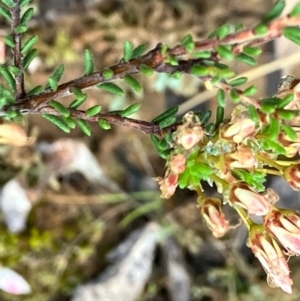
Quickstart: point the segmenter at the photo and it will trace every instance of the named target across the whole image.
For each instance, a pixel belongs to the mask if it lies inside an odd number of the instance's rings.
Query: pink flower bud
[[[179,126],[178,126],[177,130],[173,134],[174,140],[177,144],[181,146],[186,150],[188,150],[192,148],[198,144],[199,142],[203,140],[204,136],[204,132],[202,128],[199,120],[197,116],[194,116],[193,112],[188,112],[183,118],[183,124]]]
[[[229,167],[232,169],[235,168],[252,169],[257,165],[257,161],[251,150],[251,149],[248,148],[242,145],[239,145],[237,148],[236,152],[233,153],[229,155],[230,158],[236,160],[229,163]]]
[[[172,156],[169,162],[170,169],[173,173],[178,174],[182,173],[185,169],[186,165],[186,159],[184,155],[180,154],[175,154],[177,155]]]
[[[284,171],[284,176],[287,182],[294,190],[299,191],[300,189],[300,166],[299,164],[297,165],[291,165],[285,168]]]
[[[275,236],[284,248],[289,251],[289,255],[300,255],[300,216],[298,213],[291,210],[284,210],[279,209],[271,211],[265,218],[264,221],[266,229],[268,232]]]
[[[251,249],[255,256],[260,262],[262,266],[267,274],[267,278],[268,284],[272,287],[277,287],[281,288],[285,292],[291,294],[292,292],[292,287],[291,287],[293,283],[289,275],[290,273],[288,265],[284,255],[278,244],[276,242],[270,235],[263,233],[263,228],[259,226],[253,226],[250,231],[248,245]]]
[[[245,183],[238,183],[231,186],[229,200],[233,205],[239,206],[247,210],[249,214],[253,214],[257,216],[262,216],[267,214],[270,210],[273,204],[278,200],[278,196],[272,189],[268,189],[263,193],[259,193],[252,189]]]
[[[222,203],[220,199],[214,198],[207,198],[203,200],[201,200],[201,205],[198,205],[198,207],[204,219],[207,224],[208,228],[211,230],[213,235],[218,238],[224,236],[228,231],[230,229],[229,222],[225,217],[225,216],[221,209],[221,205]]]
[[[171,197],[174,194],[178,184],[178,175],[173,173],[169,171],[167,171],[167,176],[166,174],[165,178],[157,178],[158,184],[160,185],[160,189],[162,193],[161,196],[162,198],[166,198],[167,199]]]
[[[224,138],[231,139],[236,143],[240,143],[247,137],[251,136],[255,134],[255,128],[256,124],[255,123],[252,119],[248,118],[249,119],[245,119],[237,121],[233,123],[224,131],[222,135]]]

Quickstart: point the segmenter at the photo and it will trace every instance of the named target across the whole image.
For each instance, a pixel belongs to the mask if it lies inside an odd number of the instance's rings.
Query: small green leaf
[[[87,49],[84,52],[84,75],[89,75],[93,73],[94,69],[94,61],[92,53]]]
[[[26,96],[35,95],[41,93],[43,91],[43,87],[40,85],[33,88],[33,89],[26,93]]]
[[[75,97],[79,99],[84,98],[85,95],[86,97],[86,94],[82,92],[82,90],[76,87],[72,87],[71,90]]]
[[[300,15],[300,3],[296,4],[290,13],[291,18],[292,17],[296,17]]]
[[[123,90],[118,86],[115,84],[108,82],[110,83],[102,83],[96,86],[99,88],[112,94],[119,96],[124,96],[125,94]]]
[[[160,129],[166,128],[167,127],[175,123],[176,122],[176,118],[174,117],[169,117],[165,119],[164,119],[158,123]]]
[[[166,54],[168,50],[168,46],[166,44],[162,44],[164,45],[161,45],[161,55],[165,55]]]
[[[8,69],[11,74],[15,75],[15,76],[20,74],[21,72],[21,71],[18,67],[14,66],[9,66]]]
[[[257,91],[257,87],[253,85],[249,87],[243,91],[243,95],[247,96],[250,97],[248,96],[253,96]]]
[[[248,55],[251,56],[257,56],[261,54],[262,50],[260,48],[256,47],[245,46],[244,48],[243,46],[243,52]]]
[[[134,104],[133,104],[128,107],[122,111],[120,112],[120,116],[122,117],[126,117],[135,113],[140,109],[141,105],[141,104],[136,103]]]
[[[268,139],[273,140],[271,141],[277,140],[280,130],[280,125],[279,121],[273,118],[270,118],[269,120],[269,124]]]
[[[106,120],[102,119],[99,119],[98,122],[98,124],[102,129],[107,130],[111,129],[111,127],[110,122],[109,124]]]
[[[124,61],[127,62],[132,58],[133,52],[133,44],[129,41],[125,41],[123,47],[123,51]]]
[[[230,92],[230,96],[231,98],[234,103],[238,103],[240,99],[240,97],[238,93],[235,89],[232,89]]]
[[[30,20],[32,17],[34,13],[34,11],[33,7],[31,7],[27,9],[22,16],[21,19],[20,23],[27,26],[27,24]]]
[[[229,82],[229,85],[233,87],[241,85],[246,83],[248,79],[247,77],[241,77],[236,79],[235,79]]]
[[[10,8],[14,7],[16,4],[13,0],[1,0],[1,2]]]
[[[171,74],[170,73],[170,77],[174,78],[175,79],[180,79],[182,75],[182,72],[177,70],[178,71],[176,71]]]
[[[194,58],[210,58],[211,56],[211,51],[202,51],[200,52],[195,52],[193,55]]]
[[[49,105],[53,108],[58,112],[64,116],[64,117],[68,117],[70,115],[70,111],[63,105],[61,103],[54,100],[51,100],[49,103]]]
[[[192,34],[187,34],[187,35],[183,37],[180,43],[181,46],[184,46],[189,43],[193,41],[193,39],[191,35]]]
[[[15,46],[15,45],[12,34],[8,34],[10,35],[6,35],[4,39],[5,44],[12,48]]]
[[[280,15],[284,9],[285,5],[285,1],[281,0],[280,0],[275,3],[275,4],[263,18],[263,21],[268,22],[280,16]]]
[[[10,22],[11,22],[11,14],[8,10],[1,6],[0,7],[0,15],[2,16]]]
[[[279,118],[281,118],[285,120],[291,120],[297,116],[297,111],[291,110],[277,110],[277,114]]]
[[[180,189],[182,189],[188,186],[190,177],[190,171],[189,169],[185,169],[185,171],[179,175],[178,184]]]
[[[269,139],[266,139],[264,140],[265,144],[266,145],[264,145],[266,149],[275,151],[276,152],[279,154],[280,154],[284,155],[286,152],[284,148],[284,147],[281,146],[277,141],[273,141]]]
[[[283,34],[286,38],[299,45],[300,45],[300,31],[299,27],[294,26],[292,27],[287,27],[283,28]]]
[[[65,132],[68,133],[70,132],[70,129],[64,122],[60,117],[50,114],[42,114],[43,117],[58,127]]]
[[[133,59],[134,58],[140,57],[147,49],[148,48],[148,44],[142,44],[133,49],[131,58]]]
[[[268,31],[268,27],[264,24],[260,23],[262,24],[258,24],[254,29],[254,34],[259,35],[263,35],[267,33]]]
[[[21,8],[25,6],[31,2],[33,0],[21,0],[20,2],[20,6]]]
[[[170,55],[169,55],[165,61],[167,63],[171,65],[172,66],[177,66],[179,65],[178,60],[179,59],[174,56]]]
[[[25,56],[23,62],[23,66],[25,70],[26,70],[32,61],[36,56],[38,52],[38,50],[34,48],[35,49],[31,49]]]
[[[90,127],[86,121],[82,119],[77,119],[76,121],[79,127],[82,131],[82,132],[88,136],[92,135],[91,134],[91,130]]]
[[[1,67],[0,65],[0,73],[6,81],[9,87],[12,91],[15,91],[15,80],[11,73],[4,67]]]
[[[225,107],[226,102],[225,93],[223,89],[218,89],[217,94],[217,99],[219,106],[224,107]]]
[[[206,76],[210,73],[209,72],[208,68],[203,66],[197,65],[193,65],[190,69],[190,74],[194,75],[195,76]]]
[[[225,38],[228,35],[230,28],[228,24],[225,24],[221,26],[218,31],[218,38],[221,39]]]
[[[151,76],[153,73],[154,72],[152,68],[144,64],[141,64],[139,68],[140,68],[140,72],[144,75],[147,76]]]
[[[271,114],[275,112],[276,107],[272,104],[265,102],[266,103],[262,103],[261,106],[261,111],[266,114]]]
[[[100,113],[102,108],[100,105],[96,105],[92,107],[87,110],[86,113],[87,116],[92,116],[96,115]]]
[[[237,55],[236,54],[236,59],[239,60],[244,63],[251,66],[255,66],[256,64],[255,58],[254,60],[251,56],[244,54],[246,53],[241,53]]]
[[[87,95],[86,94],[82,94],[80,97],[76,97],[76,98],[69,106],[70,109],[76,109],[84,103],[87,97]]]
[[[71,129],[75,129],[76,125],[75,121],[74,120],[71,116],[65,117],[63,116],[62,118],[66,125]]]
[[[256,109],[253,105],[249,105],[248,107],[248,111],[251,119],[255,122],[258,122],[259,121],[259,117],[258,113]]]
[[[14,30],[17,34],[21,34],[26,32],[28,28],[27,27],[27,26],[23,24],[19,24],[17,27],[16,26]]]
[[[168,149],[169,148],[169,144],[168,143],[165,139],[161,139],[159,142],[158,147],[159,151],[164,151]]]
[[[27,40],[24,44],[22,48],[21,53],[24,54],[29,51],[38,40],[38,36],[33,36]]]
[[[224,118],[224,107],[223,107],[219,105],[217,108],[216,115],[216,123],[214,127],[216,128],[223,122]]]
[[[287,125],[281,124],[281,127],[284,132],[291,140],[296,141],[297,137],[297,133],[295,131],[292,127]]]
[[[294,98],[294,94],[290,94],[286,95],[277,105],[277,108],[283,108],[289,104]]]
[[[176,106],[174,107],[172,107],[167,110],[153,119],[151,122],[154,123],[158,124],[158,123],[167,118],[175,116],[177,113],[179,108]]]
[[[231,48],[231,47],[220,45],[216,47],[216,49],[221,58],[227,59],[228,60],[232,60],[233,56],[233,54]]]
[[[114,74],[113,70],[109,68],[107,68],[103,70],[102,75],[105,80],[108,80],[112,78]]]
[[[236,32],[244,30],[244,25],[241,23],[239,23],[235,25],[235,30]]]
[[[160,148],[159,147],[159,144],[160,140],[156,135],[152,134],[151,133],[150,138],[151,140],[156,149]]]
[[[129,75],[125,75],[124,78],[125,82],[137,93],[139,94],[143,91],[143,87],[141,85],[133,76]]]
[[[200,119],[201,125],[203,126],[208,122],[212,115],[212,114],[211,110],[208,110],[205,112],[204,113]]]
[[[56,91],[58,87],[59,82],[63,74],[64,70],[64,65],[59,65],[56,69],[51,77],[49,77],[47,85],[46,85],[45,89],[49,89],[49,87],[54,91]]]

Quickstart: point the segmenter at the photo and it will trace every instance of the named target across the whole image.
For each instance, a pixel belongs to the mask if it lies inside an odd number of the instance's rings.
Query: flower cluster
[[[191,112],[185,115],[180,123],[172,134],[170,143],[171,151],[167,157],[165,175],[158,180],[162,193],[162,197],[169,198],[173,195],[177,187],[195,190],[198,195],[198,209],[204,220],[214,236],[219,238],[225,235],[231,227],[222,210],[222,206],[228,205],[235,209],[249,230],[248,245],[263,267],[267,275],[267,280],[270,286],[279,288],[290,294],[292,290],[292,282],[286,256],[300,255],[300,215],[292,210],[276,208],[275,203],[280,199],[275,191],[264,187],[265,175],[270,174],[283,177],[294,190],[300,191],[300,161],[292,158],[300,154],[300,132],[297,127],[300,123],[298,112],[300,105],[300,81],[288,75],[280,84],[277,95],[271,99],[262,100],[260,106],[251,110],[243,105],[237,106],[232,113],[230,120],[219,122],[213,129]],[[219,193],[223,195],[223,199],[206,197],[200,181],[207,181],[210,185],[215,184]],[[263,221],[260,226],[254,222],[252,216],[259,216]]]

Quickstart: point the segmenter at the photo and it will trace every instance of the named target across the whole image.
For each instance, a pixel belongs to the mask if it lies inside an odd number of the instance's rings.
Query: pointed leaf
[[[1,6],[0,7],[0,16],[1,14],[4,18],[10,22],[11,22],[11,14],[8,10]]]
[[[90,127],[86,121],[82,119],[77,119],[76,121],[79,127],[82,131],[82,132],[88,136],[92,135],[91,134],[91,130]]]
[[[248,78],[246,77],[241,77],[236,79],[235,79],[229,82],[229,85],[233,87],[241,85],[247,82]]]
[[[86,113],[87,116],[94,116],[100,113],[102,108],[100,105],[96,105],[92,107],[87,110]]]
[[[120,87],[112,83],[102,83],[98,85],[97,86],[97,87],[112,94],[119,96],[124,96],[125,93],[124,92]]]
[[[68,117],[70,115],[70,111],[62,104],[61,103],[54,100],[51,100],[49,103],[49,105],[53,108],[58,112],[64,116],[64,117]]]
[[[123,47],[123,51],[124,61],[127,62],[132,58],[133,52],[133,44],[129,41],[125,41]]]
[[[137,104],[133,104],[121,112],[120,115],[122,117],[126,117],[133,114],[139,110],[141,106],[141,104],[135,103]]]
[[[137,93],[139,94],[143,91],[143,87],[141,85],[133,76],[129,75],[125,75],[124,78],[125,82]]]
[[[241,53],[237,55],[236,58],[238,60],[239,60],[244,63],[251,66],[255,66],[256,64],[255,58],[254,60],[251,56],[250,56],[243,53]]]
[[[70,131],[70,129],[60,117],[50,114],[42,114],[43,117],[55,125],[63,131],[67,133],[71,132]]]
[[[33,36],[27,40],[24,44],[22,48],[21,53],[24,54],[29,51],[38,40],[38,36]]]
[[[264,21],[267,22],[268,22],[280,16],[280,15],[284,9],[285,5],[285,1],[281,0],[278,0],[273,7],[263,18]]]
[[[107,130],[111,129],[111,124],[105,120],[103,119],[99,119],[98,122],[98,124],[102,129]]]
[[[86,49],[84,52],[84,74],[87,75],[91,75],[94,70],[94,61],[92,53],[88,50]]]
[[[147,50],[148,46],[148,44],[142,44],[133,49],[131,58],[135,58],[139,57]]]
[[[38,52],[37,49],[31,49],[26,55],[24,58],[23,63],[24,70],[25,68],[26,70],[32,61],[36,56]]]
[[[4,67],[1,67],[0,65],[0,73],[6,81],[10,89],[13,91],[15,90],[15,80],[11,73]]]
[[[217,94],[217,99],[219,106],[224,107],[225,107],[226,100],[225,95],[225,93],[223,89],[218,89]]]
[[[22,16],[21,19],[20,23],[27,26],[27,24],[30,20],[32,17],[34,13],[34,9],[31,7],[27,9]]]
[[[158,123],[163,120],[169,117],[175,116],[177,113],[179,109],[176,105],[175,107],[171,107],[171,108],[167,110],[163,113],[154,118],[151,122],[154,123]]]

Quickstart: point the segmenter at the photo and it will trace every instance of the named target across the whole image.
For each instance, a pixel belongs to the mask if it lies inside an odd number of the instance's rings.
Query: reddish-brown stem
[[[131,60],[127,63],[121,62],[109,68],[113,71],[113,75],[109,80],[105,79],[102,72],[94,72],[93,74],[75,79],[60,85],[56,91],[46,90],[39,94],[24,97],[24,87],[23,72],[16,79],[16,101],[13,105],[8,105],[1,109],[3,115],[10,108],[29,114],[40,113],[49,110],[48,103],[52,100],[72,95],[72,88],[75,87],[84,90],[101,83],[123,78],[126,75],[140,73],[140,65],[145,65],[151,68],[158,73],[171,73],[178,71],[189,74],[191,66],[204,63],[202,59],[193,59],[184,46],[178,45],[172,48],[165,48],[162,44],[158,44],[154,49],[142,56]],[[300,17],[290,17],[289,15],[275,20],[266,25],[267,29],[266,34],[260,35],[256,34],[254,29],[248,29],[239,31],[228,35],[224,39],[214,38],[210,38],[195,42],[195,52],[208,51],[212,51],[210,57],[205,59],[216,62],[222,59],[215,50],[218,45],[232,45],[232,51],[235,55],[241,53],[245,45],[256,45],[268,42],[282,35],[283,28],[287,26],[300,26]],[[157,129],[153,128],[153,124],[134,122],[130,119],[125,119],[122,121],[120,115],[106,114],[106,120],[113,124],[119,124],[132,127],[147,133],[149,133],[147,126],[151,128],[150,133],[156,133]],[[16,43],[15,50],[15,65],[22,68],[22,60],[20,35],[14,33],[14,38]],[[253,104],[256,108],[259,107],[259,102],[255,99],[243,96],[242,91],[237,90],[241,97],[241,102]],[[171,56],[179,60],[176,66],[166,63],[167,59]],[[215,84],[228,91],[232,88],[224,81]],[[15,11],[13,14],[15,25],[19,22],[19,12]],[[83,118],[84,113],[81,111],[76,111],[74,117]],[[210,78],[207,76],[202,76],[203,81]],[[142,128],[139,124],[143,124]]]
[[[15,95],[16,100],[21,99],[25,96],[24,81],[23,60],[23,56],[21,52],[22,43],[21,34],[16,32],[16,28],[20,25],[20,14],[21,12],[19,4],[20,0],[14,0],[15,4],[10,10],[12,19],[11,25],[14,44],[13,53],[14,66],[18,68],[21,72],[17,75],[15,75],[15,82],[16,86]]]
[[[159,136],[163,136],[165,132],[172,130],[176,128],[176,124],[171,126],[163,129],[160,129],[158,125],[154,123],[125,117],[121,117],[120,115],[113,113],[99,113],[93,116],[87,116],[85,111],[81,110],[76,110],[70,109],[70,116],[76,119],[82,119],[91,122],[96,122],[100,119],[103,119],[110,123],[110,124],[123,126],[131,128],[142,132],[146,134],[155,134]],[[60,116],[61,114],[54,109],[48,106],[47,105],[34,113],[52,114],[53,115]]]

